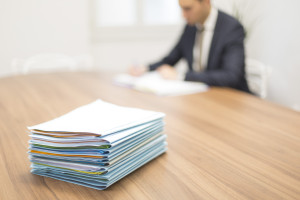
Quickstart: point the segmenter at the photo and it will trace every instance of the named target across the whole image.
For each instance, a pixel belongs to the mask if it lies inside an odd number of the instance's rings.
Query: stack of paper
[[[174,96],[190,94],[208,91],[208,87],[206,84],[199,82],[192,82],[176,80],[168,80],[164,79],[156,72],[150,72],[140,77],[136,77],[126,74],[120,74],[114,77],[114,83],[118,85],[132,88],[140,91],[152,93],[157,95],[168,96]]]
[[[29,149],[30,159],[32,163],[32,173],[57,179],[101,190],[108,187],[125,176],[166,151],[166,136],[162,133],[164,125],[163,119],[165,115],[162,113],[133,108],[122,107],[98,100],[90,104],[80,107],[69,113],[53,120],[35,126],[29,127],[31,137]]]

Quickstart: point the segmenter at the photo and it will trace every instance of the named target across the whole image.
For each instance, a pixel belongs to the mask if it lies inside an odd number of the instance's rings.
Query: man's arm
[[[174,47],[169,54],[160,61],[156,63],[149,65],[149,69],[150,71],[155,70],[161,66],[165,64],[169,65],[173,67],[183,56],[182,51],[182,42],[184,35],[185,32],[187,28],[187,26],[186,26],[181,36],[180,37],[179,41],[177,43]]]
[[[243,28],[241,25],[237,25],[232,31],[226,34],[230,34],[230,40],[226,41],[226,44],[223,50],[222,55],[218,58],[221,59],[221,66],[218,66],[217,69],[209,70],[199,73],[191,71],[186,74],[185,80],[190,81],[198,81],[203,82],[209,85],[214,86],[235,87],[240,81],[244,76],[244,61],[245,57],[244,52],[244,45],[243,41],[245,36]]]

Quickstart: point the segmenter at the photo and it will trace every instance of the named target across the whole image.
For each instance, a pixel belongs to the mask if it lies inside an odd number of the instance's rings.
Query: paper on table
[[[80,163],[74,163],[66,161],[51,160],[43,158],[30,157],[31,162],[39,164],[42,164],[49,165],[53,167],[60,167],[73,169],[77,170],[90,171],[94,170],[97,171],[108,170],[107,166],[105,167],[101,166],[89,165],[83,163],[79,164]],[[166,136],[164,135],[160,135],[159,137],[155,136],[153,140],[153,137],[130,149],[126,151],[125,150],[123,154],[119,154],[117,158],[115,158],[111,163],[110,161],[109,165],[112,165],[125,158],[129,159],[131,157],[135,157],[135,154],[136,155],[154,147],[158,144],[164,142],[164,140]],[[117,164],[120,166],[121,164],[122,163]],[[115,168],[111,168],[112,171]]]
[[[114,82],[119,85],[128,87],[132,87],[132,88],[140,91],[153,93],[157,95],[173,96],[191,94],[196,93],[203,92],[208,90],[208,86],[206,84],[199,82],[191,82],[176,80],[168,80],[164,79],[156,72],[150,72],[140,77],[134,77],[130,75],[126,74],[121,74],[117,75],[114,79]]]
[[[162,118],[166,115],[164,113],[145,110],[141,109],[124,107],[108,103],[101,100],[98,100],[94,102],[84,106],[78,108],[62,116],[47,122],[37,125],[28,127],[28,129],[48,132],[52,132],[69,133],[67,132],[76,133],[93,133],[101,136],[109,134],[142,124]]]

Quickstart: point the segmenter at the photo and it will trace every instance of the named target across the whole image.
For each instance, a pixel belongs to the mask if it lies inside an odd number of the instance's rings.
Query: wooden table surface
[[[14,199],[59,199],[63,200],[90,199],[192,199],[300,199],[300,117],[299,113],[260,99],[253,96],[229,89],[213,88],[207,92],[198,94],[174,97],[161,97],[142,93],[113,85],[109,75],[100,73],[80,72],[68,72],[70,73],[37,74],[4,78],[0,79],[0,200]],[[167,152],[119,181],[104,191],[97,190],[31,174],[27,151],[29,138],[26,127],[50,120],[98,98],[119,105],[142,108],[166,113],[166,122],[165,133],[167,134],[168,148]]]

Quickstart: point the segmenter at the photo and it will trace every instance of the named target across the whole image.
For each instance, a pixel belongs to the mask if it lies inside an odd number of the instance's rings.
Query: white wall
[[[300,110],[300,58],[299,54],[300,46],[300,14],[299,10],[300,6],[300,1],[296,0],[288,0],[284,1],[276,0],[267,0],[269,6],[265,9],[268,11],[268,15],[266,19],[266,23],[264,35],[264,47],[262,50],[262,59],[271,66],[272,66],[273,72],[270,78],[269,85],[269,94],[268,99],[295,109]]]
[[[88,1],[84,0],[1,0],[0,7],[0,76],[8,75],[12,73],[11,60],[16,57],[19,58],[27,58],[30,56],[40,53],[63,53],[69,55],[73,55],[86,54],[90,52],[89,28]]]
[[[97,66],[104,70],[115,71],[126,71],[130,65],[146,65],[158,60],[162,58],[173,46],[178,38],[178,32],[170,33],[170,37],[154,40],[150,39],[143,41],[140,40],[122,41],[113,42],[115,41],[97,42],[92,45],[92,50],[95,57],[95,62]]]

